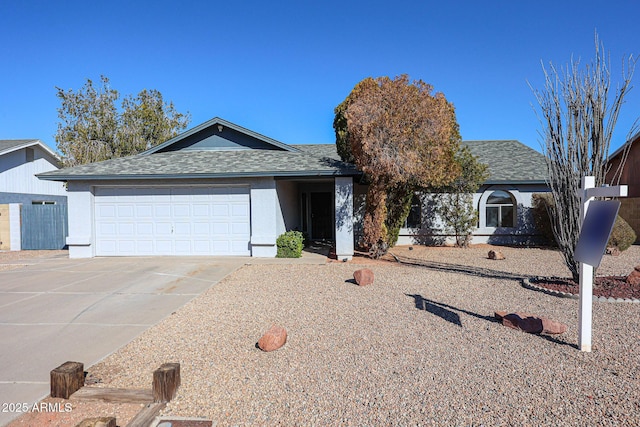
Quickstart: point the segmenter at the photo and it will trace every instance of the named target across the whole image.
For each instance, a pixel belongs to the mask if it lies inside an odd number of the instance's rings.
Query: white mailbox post
[[[592,345],[592,302],[594,273],[594,265],[580,261],[579,266],[579,295],[580,299],[579,316],[579,345],[581,351],[590,352]],[[591,176],[582,177],[582,186],[581,209],[580,215],[582,228],[590,203],[594,197],[626,197],[628,188],[626,185],[595,188],[595,177]],[[602,256],[602,252],[598,255]]]

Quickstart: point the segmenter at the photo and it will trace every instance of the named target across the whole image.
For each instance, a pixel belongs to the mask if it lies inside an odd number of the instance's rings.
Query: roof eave
[[[50,148],[48,146],[38,139],[33,139],[26,142],[20,145],[14,146],[8,149],[1,151],[0,154],[1,155],[7,154],[22,149],[34,146],[40,146],[44,151],[55,159],[59,162],[60,160],[59,156]]]
[[[637,140],[640,138],[640,131],[638,131],[631,137],[609,156],[609,160],[611,160],[618,156],[627,146],[628,144],[632,144]]]
[[[208,121],[186,131],[164,142],[139,154],[142,155],[147,155],[152,154],[167,147],[172,145],[177,142],[209,127],[218,124],[248,135],[286,151],[295,152],[301,152],[301,150],[268,137],[235,124],[218,117],[214,117]]]
[[[278,177],[299,177],[322,176],[359,176],[361,172],[355,171],[336,171],[314,170],[306,171],[279,171],[249,172],[226,173],[180,174],[139,174],[97,175],[90,174],[84,175],[80,174],[68,175],[49,174],[45,173],[36,175],[39,179],[53,181],[96,181],[119,180],[131,180],[136,179],[140,180],[193,179],[213,179],[236,178]]]
[[[530,180],[524,179],[518,179],[514,180],[488,180],[483,183],[485,185],[521,185],[525,184],[532,185],[547,184],[547,180],[531,179]]]

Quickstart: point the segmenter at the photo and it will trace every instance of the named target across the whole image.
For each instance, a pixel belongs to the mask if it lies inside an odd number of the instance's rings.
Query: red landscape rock
[[[635,286],[640,285],[640,266],[636,266],[632,272],[628,275],[627,280],[628,283]]]
[[[258,346],[262,351],[268,352],[279,349],[281,347],[286,343],[287,337],[287,331],[282,327],[274,325],[258,340]]]
[[[374,276],[373,272],[369,269],[361,269],[354,272],[354,279],[359,286],[364,286],[368,285],[373,284],[374,280]]]
[[[541,318],[543,327],[542,333],[550,335],[557,335],[566,332],[567,328],[565,324],[549,319],[543,317]]]
[[[549,319],[524,313],[508,313],[504,311],[497,311],[494,315],[499,320],[501,320],[503,325],[515,329],[519,329],[527,333],[556,335],[566,332],[567,326],[559,322]]]
[[[494,260],[504,260],[505,258],[501,251],[491,250],[488,253],[488,258]]]

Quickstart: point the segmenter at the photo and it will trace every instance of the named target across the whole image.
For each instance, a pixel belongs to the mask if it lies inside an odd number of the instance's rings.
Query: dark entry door
[[[310,197],[311,227],[311,239],[333,239],[333,204],[332,193],[328,192],[319,192],[317,193],[311,193]]]

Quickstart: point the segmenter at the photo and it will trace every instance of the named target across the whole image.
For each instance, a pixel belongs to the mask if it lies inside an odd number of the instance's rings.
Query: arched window
[[[514,217],[515,211],[514,206],[514,202],[511,196],[508,192],[502,190],[498,190],[492,192],[488,197],[486,203],[486,227],[514,227]]]

